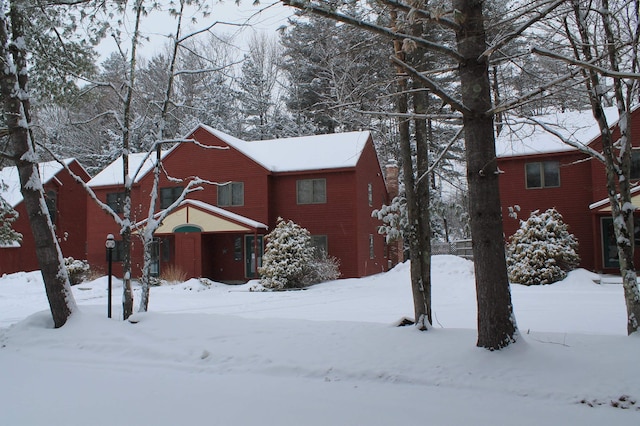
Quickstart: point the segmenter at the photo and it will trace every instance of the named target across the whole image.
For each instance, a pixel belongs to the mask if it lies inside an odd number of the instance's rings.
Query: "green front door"
[[[257,236],[257,241],[255,236],[251,235],[245,235],[245,276],[248,278],[257,278],[258,274],[255,266],[259,267],[262,265],[263,249],[263,236]]]

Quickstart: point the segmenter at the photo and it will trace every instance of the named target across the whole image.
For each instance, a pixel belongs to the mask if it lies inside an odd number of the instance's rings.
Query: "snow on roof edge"
[[[610,202],[608,197],[607,197],[603,199],[595,202],[589,205],[589,210],[593,210],[608,204]],[[630,192],[632,195],[638,192],[640,192],[640,186],[636,186],[632,188]]]
[[[576,152],[577,148],[564,143],[555,135],[536,124],[525,120],[524,122],[513,122],[517,130],[511,129],[495,137],[497,158],[510,158],[571,152]],[[566,133],[567,137],[575,138],[578,143],[588,146],[598,139],[601,133],[590,109],[588,110],[573,110],[560,113],[553,113],[537,116],[542,121],[550,120],[547,124],[562,133]],[[616,107],[606,107],[605,112],[611,129],[615,128],[619,122],[618,111]],[[631,108],[630,114],[634,113],[640,106],[640,103]],[[548,120],[552,115],[556,119]],[[588,124],[584,125],[586,119],[588,119]],[[527,133],[523,135],[518,133]]]
[[[259,228],[268,229],[268,226],[262,223],[238,214],[229,211],[221,208],[202,201],[190,199],[186,199],[179,205],[181,206],[189,204],[207,210],[211,212],[236,221],[244,224],[253,228]]]
[[[0,194],[13,209],[20,204],[24,199],[20,190],[19,176],[17,174],[17,169],[15,165],[3,167],[0,171],[0,177],[7,186],[7,191],[0,190]],[[65,167],[56,160],[52,160],[38,163],[38,169],[41,179],[42,185],[46,185],[62,171]],[[59,160],[68,167],[71,163],[76,162],[82,167],[82,166],[74,157],[71,157]]]

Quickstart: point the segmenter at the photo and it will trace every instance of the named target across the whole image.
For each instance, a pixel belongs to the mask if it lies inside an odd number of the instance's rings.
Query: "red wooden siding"
[[[519,227],[520,220],[526,220],[533,211],[537,210],[544,211],[550,208],[556,208],[563,216],[569,227],[569,231],[575,235],[580,245],[581,267],[593,267],[593,254],[591,248],[593,244],[593,239],[589,206],[592,202],[591,196],[590,161],[579,161],[585,158],[583,154],[569,153],[543,156],[532,156],[503,159],[499,159],[499,167],[503,172],[500,176],[500,192],[503,209],[504,232],[508,239]],[[560,186],[555,188],[544,188],[526,189],[525,163],[537,161],[558,161],[560,165]],[[519,205],[521,209],[516,220],[508,216],[508,207]]]
[[[216,137],[205,129],[199,128],[192,136],[202,144],[225,147],[229,149],[206,149],[187,142],[176,148],[164,158],[164,167],[173,177],[198,176],[209,181],[222,183],[231,181],[244,182],[244,205],[224,207],[224,209],[274,228],[278,217],[293,221],[308,229],[311,235],[327,235],[329,254],[340,258],[342,277],[357,277],[383,271],[387,266],[383,238],[375,232],[380,223],[370,217],[373,208],[378,208],[388,200],[384,183],[371,138],[367,143],[357,166],[352,168],[280,173],[270,171]],[[245,233],[230,233],[202,234],[193,255],[198,257],[195,275],[223,281],[245,280],[244,241],[245,235],[254,235],[252,231]],[[91,263],[104,264],[105,254],[104,241],[108,232],[118,236],[119,230],[108,216],[90,201],[88,206],[89,258]],[[327,203],[302,205],[297,203],[297,179],[326,179]],[[136,222],[145,218],[153,178],[150,172],[136,185],[132,195]],[[203,184],[203,190],[191,193],[188,197],[217,206],[217,186]],[[180,239],[185,239],[183,235],[175,234],[171,250],[173,258],[181,262],[187,261],[180,252]],[[139,243],[134,235],[134,277],[140,274],[141,251]],[[106,193],[121,191],[118,187],[94,188],[100,199],[106,200]],[[241,238],[243,259],[239,261],[234,256],[235,238]],[[369,234],[374,236],[375,259],[369,259]],[[373,187],[374,207],[369,207],[367,191],[369,182]],[[162,177],[160,187],[179,186]],[[116,274],[121,274],[121,264],[113,266]],[[161,269],[172,262],[162,262]],[[258,234],[269,232],[261,229]]]
[[[64,257],[71,257],[82,260],[86,258],[86,241],[87,217],[85,208],[87,196],[85,189],[70,176],[65,170],[62,170],[44,186],[44,191],[55,191],[57,195],[57,214],[55,222],[56,234]],[[18,219],[12,227],[24,236],[20,248],[0,248],[0,274],[35,270],[40,269],[35,254],[35,245],[24,204],[22,202],[16,206],[16,211],[20,214]],[[87,182],[89,177],[86,171],[74,160],[70,165],[71,170]]]
[[[562,215],[569,227],[569,231],[575,235],[579,243],[580,266],[587,269],[599,271],[603,270],[599,217],[588,206],[607,197],[605,168],[602,163],[576,151],[571,152],[543,154],[499,158],[498,163],[501,171],[500,182],[501,201],[503,209],[504,232],[507,239],[518,229],[520,220],[526,220],[531,212],[537,210],[543,211],[554,206]],[[537,161],[558,161],[560,165],[560,187],[553,188],[527,189],[525,181],[525,163]],[[632,135],[640,135],[640,110],[632,113]],[[508,207],[518,205],[522,207],[517,220],[508,217]],[[601,140],[594,140],[590,146],[599,152],[602,148]],[[632,139],[633,147],[640,146],[640,138],[636,137]],[[614,140],[619,137],[619,131],[615,129]]]

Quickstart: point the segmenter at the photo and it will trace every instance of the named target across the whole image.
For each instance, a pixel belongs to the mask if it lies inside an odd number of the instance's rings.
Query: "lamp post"
[[[108,308],[107,306],[108,314],[108,318],[112,318],[112,253],[115,246],[115,240],[113,234],[108,234],[105,245],[107,250],[108,270]]]

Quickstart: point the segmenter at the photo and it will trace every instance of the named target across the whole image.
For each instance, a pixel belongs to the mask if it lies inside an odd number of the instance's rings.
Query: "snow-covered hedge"
[[[568,232],[568,227],[564,222],[561,214],[553,208],[541,213],[537,211],[532,212],[528,220],[520,222],[520,227],[510,239],[507,249],[507,263],[509,279],[512,283],[531,285],[550,284],[564,279],[569,271],[574,269],[579,265],[578,243],[574,236]]]
[[[278,290],[294,288],[302,288],[317,283],[338,278],[340,274],[338,269],[339,265],[337,259],[323,255],[318,257],[311,243],[311,237],[308,231],[292,221],[288,221],[278,218],[278,223],[272,232],[266,236],[267,243],[262,266],[259,270],[261,277],[261,283],[265,288]]]

